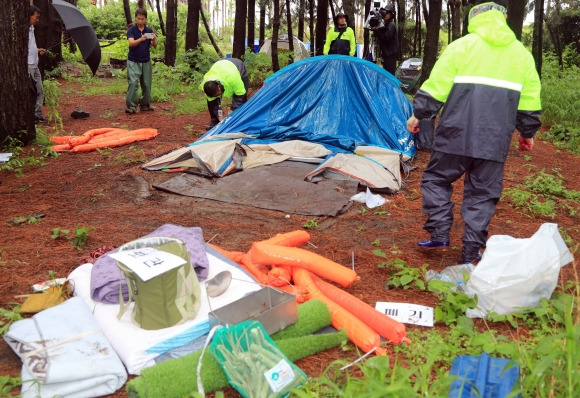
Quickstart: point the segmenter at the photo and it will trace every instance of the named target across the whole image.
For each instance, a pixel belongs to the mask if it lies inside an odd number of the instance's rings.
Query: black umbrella
[[[61,0],[52,0],[52,5],[58,13],[65,26],[66,29],[79,47],[84,60],[95,75],[101,60],[101,50],[94,30],[85,17],[78,8],[71,4]]]

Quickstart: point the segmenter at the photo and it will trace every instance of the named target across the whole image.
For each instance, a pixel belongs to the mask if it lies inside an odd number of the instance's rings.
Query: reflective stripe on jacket
[[[430,77],[421,87],[414,99],[414,115],[420,119],[434,117],[445,103],[444,108],[435,132],[433,149],[441,152],[497,161],[505,163],[514,128],[518,129],[523,137],[531,138],[540,126],[539,116],[541,109],[540,95],[541,85],[532,55],[517,39],[507,24],[504,16],[500,11],[492,10],[473,17],[469,22],[469,34],[451,43],[433,67]]]

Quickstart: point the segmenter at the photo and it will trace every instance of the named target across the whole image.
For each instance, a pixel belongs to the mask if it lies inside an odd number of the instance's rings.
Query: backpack
[[[142,328],[148,330],[155,330],[173,326],[195,318],[198,312],[200,305],[201,290],[197,276],[191,264],[189,254],[183,241],[175,238],[161,237],[152,237],[150,238],[143,238],[127,243],[118,249],[119,254],[123,251],[150,247],[173,254],[185,260],[184,264],[156,276],[151,279],[144,281],[129,267],[117,260],[117,264],[125,276],[129,289],[129,301],[125,304],[121,292],[120,297],[121,308],[118,316],[119,320],[133,299],[134,305],[131,318]]]

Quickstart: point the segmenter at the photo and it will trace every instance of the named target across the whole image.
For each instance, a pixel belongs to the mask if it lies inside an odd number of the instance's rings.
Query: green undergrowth
[[[553,169],[551,173],[547,172],[543,169],[535,173],[532,173],[526,176],[521,187],[510,188],[506,188],[503,193],[503,198],[507,198],[512,205],[517,209],[521,210],[522,214],[532,217],[538,216],[547,217],[553,219],[559,214],[561,214],[573,217],[577,217],[580,210],[580,191],[570,190],[565,187],[564,178],[559,169]]]
[[[580,108],[580,69],[574,65],[567,66],[561,70],[555,57],[546,56],[542,68],[542,124],[549,129],[541,135],[554,142],[555,146],[576,154],[580,154],[580,112],[576,111]]]
[[[580,368],[580,316],[578,310],[580,302],[580,290],[578,281],[573,281],[564,286],[560,286],[550,300],[542,299],[539,308],[524,308],[519,312],[507,315],[490,314],[481,322],[476,323],[464,315],[466,304],[457,298],[465,295],[461,293],[450,294],[444,289],[440,290],[438,308],[453,308],[452,315],[436,320],[436,324],[445,326],[434,328],[415,328],[406,333],[412,343],[392,347],[393,354],[385,357],[370,357],[353,364],[346,360],[335,361],[328,366],[320,377],[313,378],[302,388],[293,391],[295,397],[448,397],[451,382],[459,379],[448,374],[454,359],[459,356],[479,356],[484,352],[495,358],[507,358],[511,360],[509,366],[519,366],[521,376],[510,396],[541,397],[574,397],[580,385],[580,378],[577,373]],[[404,264],[400,262],[393,275],[404,270]],[[437,291],[429,286],[430,291]]]

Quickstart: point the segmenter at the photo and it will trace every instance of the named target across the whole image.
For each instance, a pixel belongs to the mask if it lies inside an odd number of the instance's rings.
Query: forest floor
[[[204,132],[209,120],[208,112],[192,115],[173,116],[170,103],[154,103],[155,111],[130,115],[125,114],[125,95],[82,96],[81,83],[62,80],[61,113],[66,134],[79,135],[92,128],[118,126],[133,129],[149,127],[158,129],[159,135],[153,139],[101,152],[65,153],[41,166],[26,168],[22,177],[10,171],[0,171],[0,307],[22,301],[14,296],[31,293],[31,285],[49,279],[51,274],[63,278],[85,261],[93,250],[106,245],[118,246],[147,234],[167,223],[190,227],[201,227],[205,239],[227,250],[247,252],[252,242],[269,238],[277,234],[300,229],[314,217],[292,214],[288,219],[285,213],[205,199],[177,195],[157,190],[152,186],[175,176],[169,173],[146,171],[139,167],[143,162],[192,142]],[[421,211],[420,178],[428,159],[428,153],[420,152],[409,164],[417,167],[405,177],[403,189],[397,194],[385,196],[384,212],[377,212],[357,203],[336,217],[317,217],[317,227],[310,229],[312,247],[307,248],[338,263],[350,266],[354,254],[355,269],[361,279],[346,290],[373,306],[377,301],[404,302],[434,307],[438,300],[426,291],[384,288],[392,271],[377,266],[384,259],[372,254],[378,243],[389,259],[399,258],[414,268],[426,264],[435,271],[459,263],[463,225],[459,212],[463,184],[460,180],[454,186],[455,221],[451,234],[451,249],[443,253],[426,253],[417,249],[416,242],[429,236],[421,229],[426,217]],[[560,170],[566,189],[580,191],[580,169],[577,157],[559,150],[539,136],[531,152],[520,153],[515,145],[510,148],[506,164],[504,188],[522,187],[525,177],[534,172]],[[555,218],[534,216],[515,209],[509,199],[501,199],[491,223],[489,233],[525,238],[534,234],[543,222],[557,223],[575,243],[580,242],[579,215],[559,211]],[[354,358],[356,351],[337,348],[298,361],[297,365],[310,376],[319,376],[334,359]],[[74,230],[78,227],[92,227],[85,247],[78,251],[68,240],[51,238],[51,230],[56,228]],[[19,376],[22,362],[0,338],[0,375]],[[13,225],[10,220],[37,214],[46,215],[38,223]],[[69,116],[77,107],[91,114],[86,120],[75,120]],[[561,282],[575,278],[573,268],[569,266],[561,269]],[[126,390],[122,389],[110,397],[126,397]],[[228,389],[225,396],[238,396],[234,389]],[[423,327],[407,325],[407,331]],[[32,147],[26,147],[23,152],[32,153]],[[478,326],[483,327],[482,320],[475,320]]]

